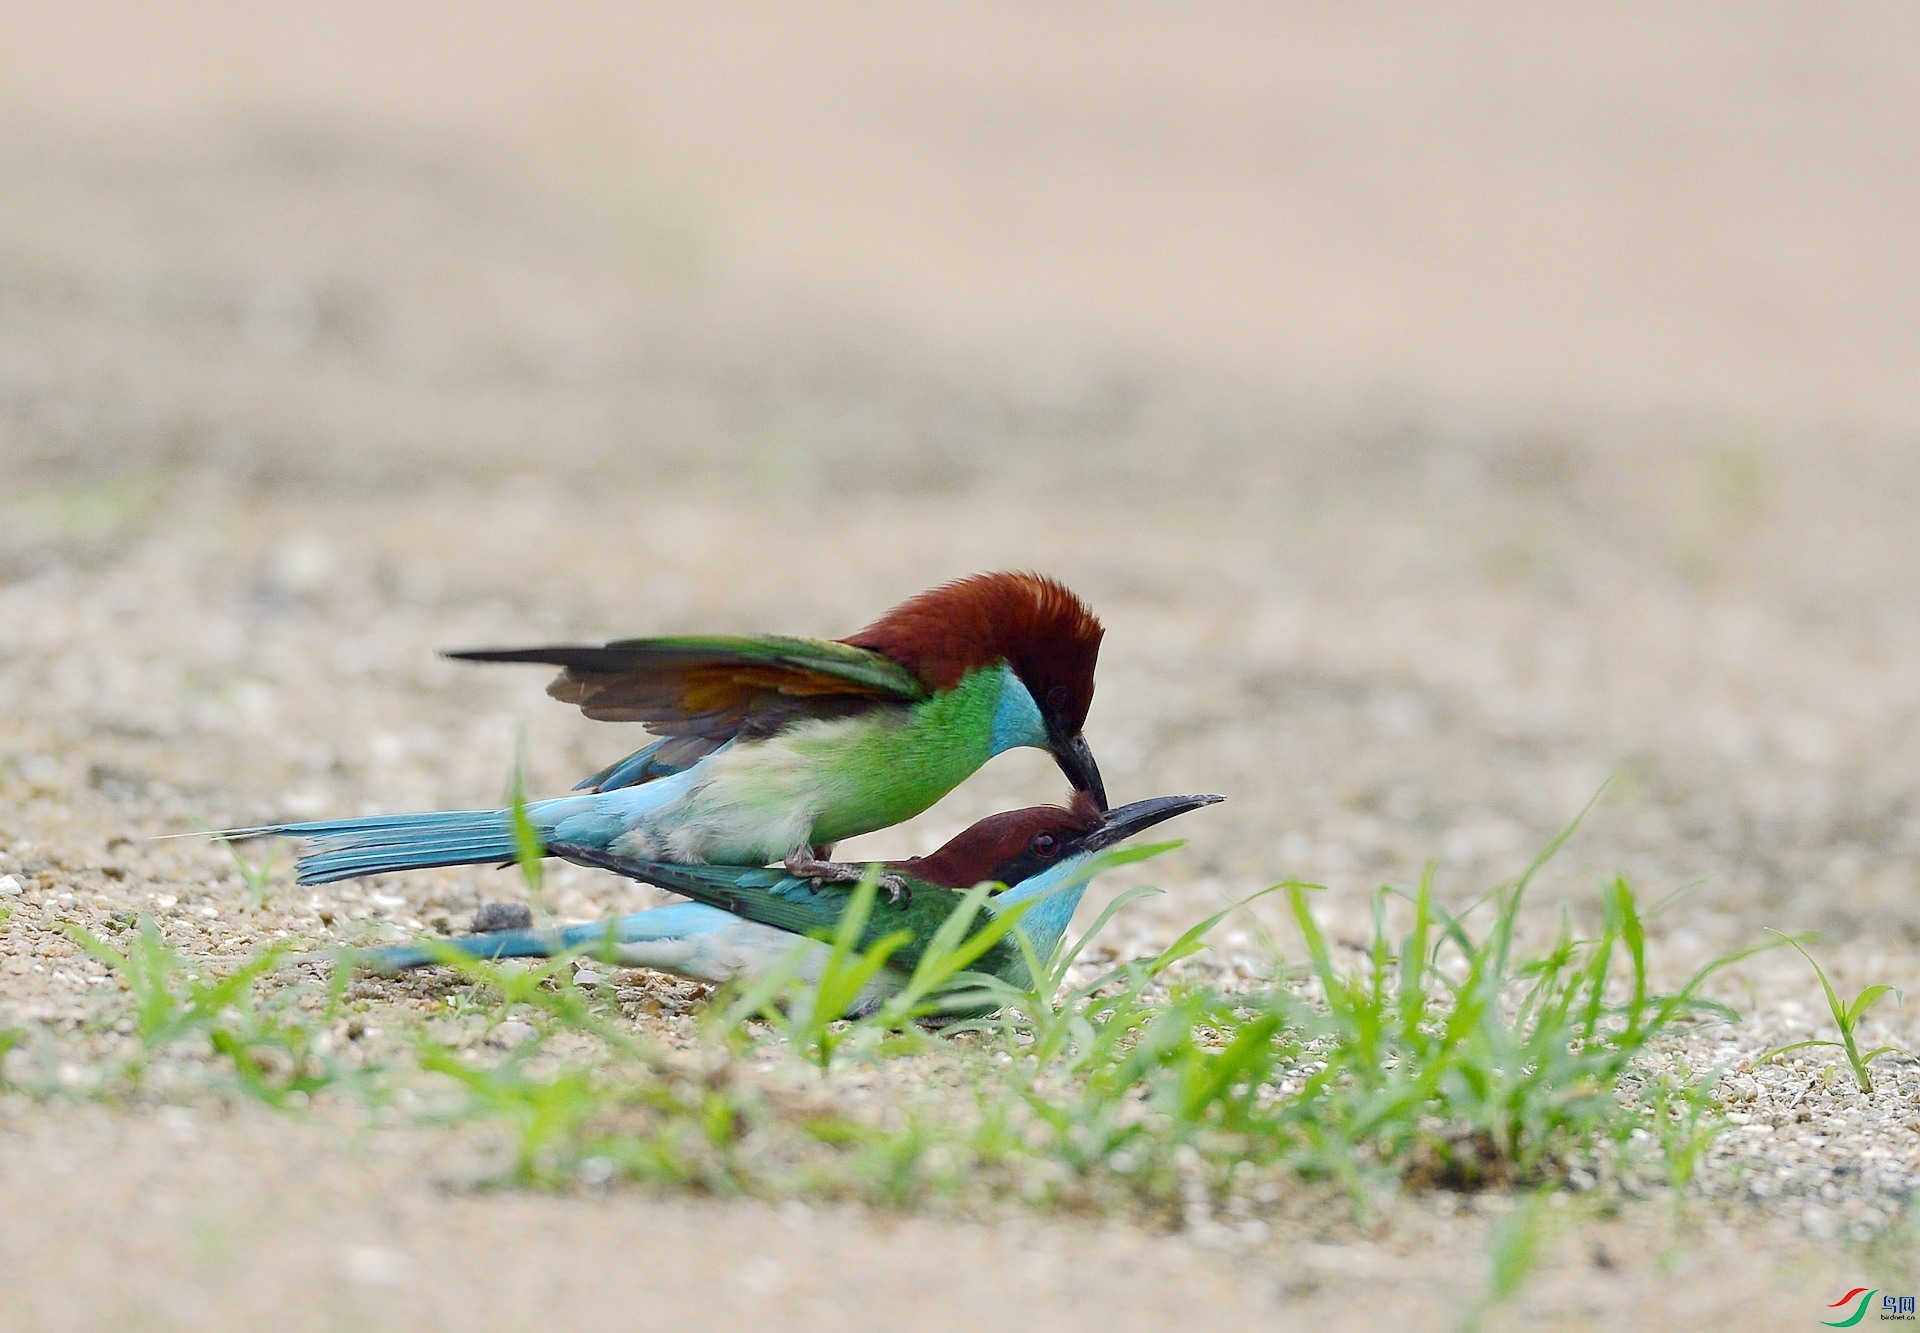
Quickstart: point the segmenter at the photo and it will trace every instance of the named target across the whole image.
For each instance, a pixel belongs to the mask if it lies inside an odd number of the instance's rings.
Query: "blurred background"
[[[541,786],[561,788],[630,745],[539,700],[539,679],[441,664],[441,646],[698,629],[844,634],[917,587],[976,568],[1036,563],[1082,588],[1111,625],[1091,734],[1117,797],[1202,788],[1230,795],[1168,874],[1178,906],[1299,874],[1352,894],[1435,861],[1461,894],[1509,874],[1613,777],[1570,884],[1621,868],[1655,891],[1697,884],[1692,931],[1746,940],[1759,923],[1916,939],[1920,457],[1920,12],[1900,4],[1688,6],[984,4],[980,6],[208,3],[6,5],[0,71],[0,738],[22,779],[12,836],[99,860],[114,830],[495,799],[522,723]],[[1044,759],[1011,755],[915,825],[855,850],[918,850],[982,812],[1056,794]],[[469,871],[423,893],[480,895]]]

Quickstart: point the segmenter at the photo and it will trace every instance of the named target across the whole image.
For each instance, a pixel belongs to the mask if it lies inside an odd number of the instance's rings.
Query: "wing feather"
[[[597,720],[641,722],[658,734],[697,737],[718,743],[733,738],[752,723],[771,730],[802,717],[843,715],[876,704],[911,703],[927,696],[927,686],[910,670],[882,654],[833,641],[775,636],[688,636],[615,641],[604,645],[561,645],[520,649],[459,651],[446,656],[469,661],[543,663],[563,668],[548,692]]]
[[[776,867],[750,868],[635,861],[618,866],[619,873],[730,912],[752,921],[818,939],[836,930],[853,897],[850,885],[822,884],[796,877]],[[889,957],[894,966],[910,971],[917,965],[927,939],[963,897],[962,893],[907,876],[911,892],[909,899],[898,904],[879,894],[856,946],[865,951],[896,931],[906,930],[912,938]]]

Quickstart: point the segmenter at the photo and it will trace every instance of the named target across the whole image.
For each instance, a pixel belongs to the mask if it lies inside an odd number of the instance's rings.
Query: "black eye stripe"
[[[1045,701],[1048,705],[1056,708],[1064,706],[1070,699],[1070,691],[1065,685],[1055,685],[1046,690]]]

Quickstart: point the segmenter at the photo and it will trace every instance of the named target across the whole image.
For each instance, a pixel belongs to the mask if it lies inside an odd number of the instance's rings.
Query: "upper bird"
[[[624,640],[604,644],[449,653],[460,660],[546,663],[563,668],[548,692],[596,719],[640,722],[662,738],[582,783],[583,794],[529,804],[526,812],[541,840],[639,861],[757,865],[776,860],[809,879],[850,880],[857,871],[826,859],[834,842],[901,822],[928,808],[993,756],[1018,747],[1046,748],[1073,785],[1105,809],[1106,793],[1083,733],[1103,628],[1084,602],[1061,583],[1032,572],[997,572],[966,577],[920,593],[846,639],[698,636]],[[240,835],[285,834],[309,841],[297,867],[301,883],[312,884],[395,870],[513,860],[516,849],[510,810],[434,812],[270,825],[238,831]]]

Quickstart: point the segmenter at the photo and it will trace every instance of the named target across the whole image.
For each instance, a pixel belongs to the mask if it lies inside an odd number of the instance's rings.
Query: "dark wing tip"
[[[490,649],[444,650],[439,655],[451,660],[502,663],[528,663],[564,665],[565,659],[583,650],[576,648],[554,646],[519,649]]]
[[[535,647],[444,647],[439,654],[456,663],[539,663],[538,652],[552,650]]]
[[[517,649],[484,649],[443,651],[443,658],[470,662],[547,665],[585,673],[617,673],[630,668],[632,660],[630,653],[599,645],[552,645]]]

